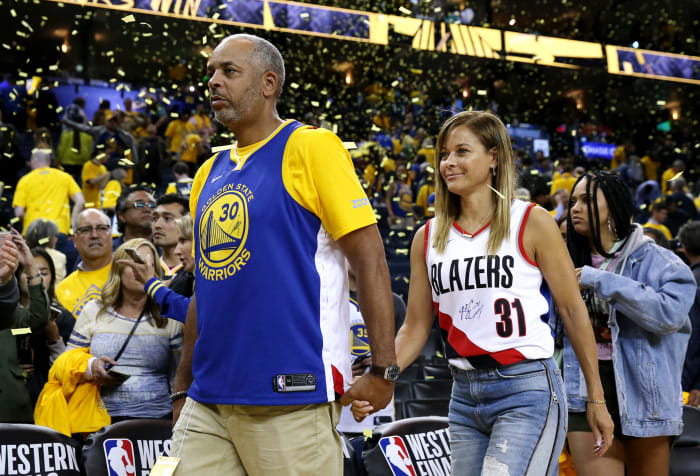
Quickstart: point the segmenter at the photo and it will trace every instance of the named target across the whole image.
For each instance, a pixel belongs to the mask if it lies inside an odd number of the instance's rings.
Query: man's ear
[[[278,76],[275,72],[271,71],[266,71],[262,76],[262,93],[265,98],[272,97],[276,97],[279,86],[279,80]]]

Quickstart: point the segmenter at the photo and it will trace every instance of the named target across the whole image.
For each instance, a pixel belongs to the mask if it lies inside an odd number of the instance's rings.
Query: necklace
[[[457,231],[463,236],[471,239],[489,225],[492,219],[492,216],[489,216],[488,218],[482,221],[480,226],[478,227],[476,232],[472,233],[466,232],[459,224],[457,220],[454,221]]]

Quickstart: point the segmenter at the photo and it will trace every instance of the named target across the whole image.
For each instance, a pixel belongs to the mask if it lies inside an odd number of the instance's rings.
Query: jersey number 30
[[[510,303],[505,298],[499,298],[494,303],[494,312],[500,316],[501,320],[496,323],[496,330],[498,335],[503,338],[509,338],[513,333],[512,309],[515,309],[517,315],[518,335],[522,337],[526,335],[526,325],[524,313],[520,300],[517,298]]]

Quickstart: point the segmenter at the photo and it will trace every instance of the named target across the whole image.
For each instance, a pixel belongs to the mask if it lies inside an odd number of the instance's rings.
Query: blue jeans
[[[567,405],[561,373],[554,360],[550,359],[525,361],[497,368],[465,371],[453,368],[454,381],[449,411],[449,422],[452,469],[453,476],[473,475],[478,476],[556,475],[558,471],[558,459],[565,441],[567,422]]]

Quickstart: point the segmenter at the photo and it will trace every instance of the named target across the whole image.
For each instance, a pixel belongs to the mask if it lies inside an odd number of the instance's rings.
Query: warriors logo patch
[[[243,267],[248,261],[250,254],[245,248],[248,231],[248,210],[247,205],[248,199],[243,191],[239,190],[240,186],[228,185],[208,201],[200,216],[199,225],[199,250],[198,270],[205,279],[218,281],[230,277]]]

